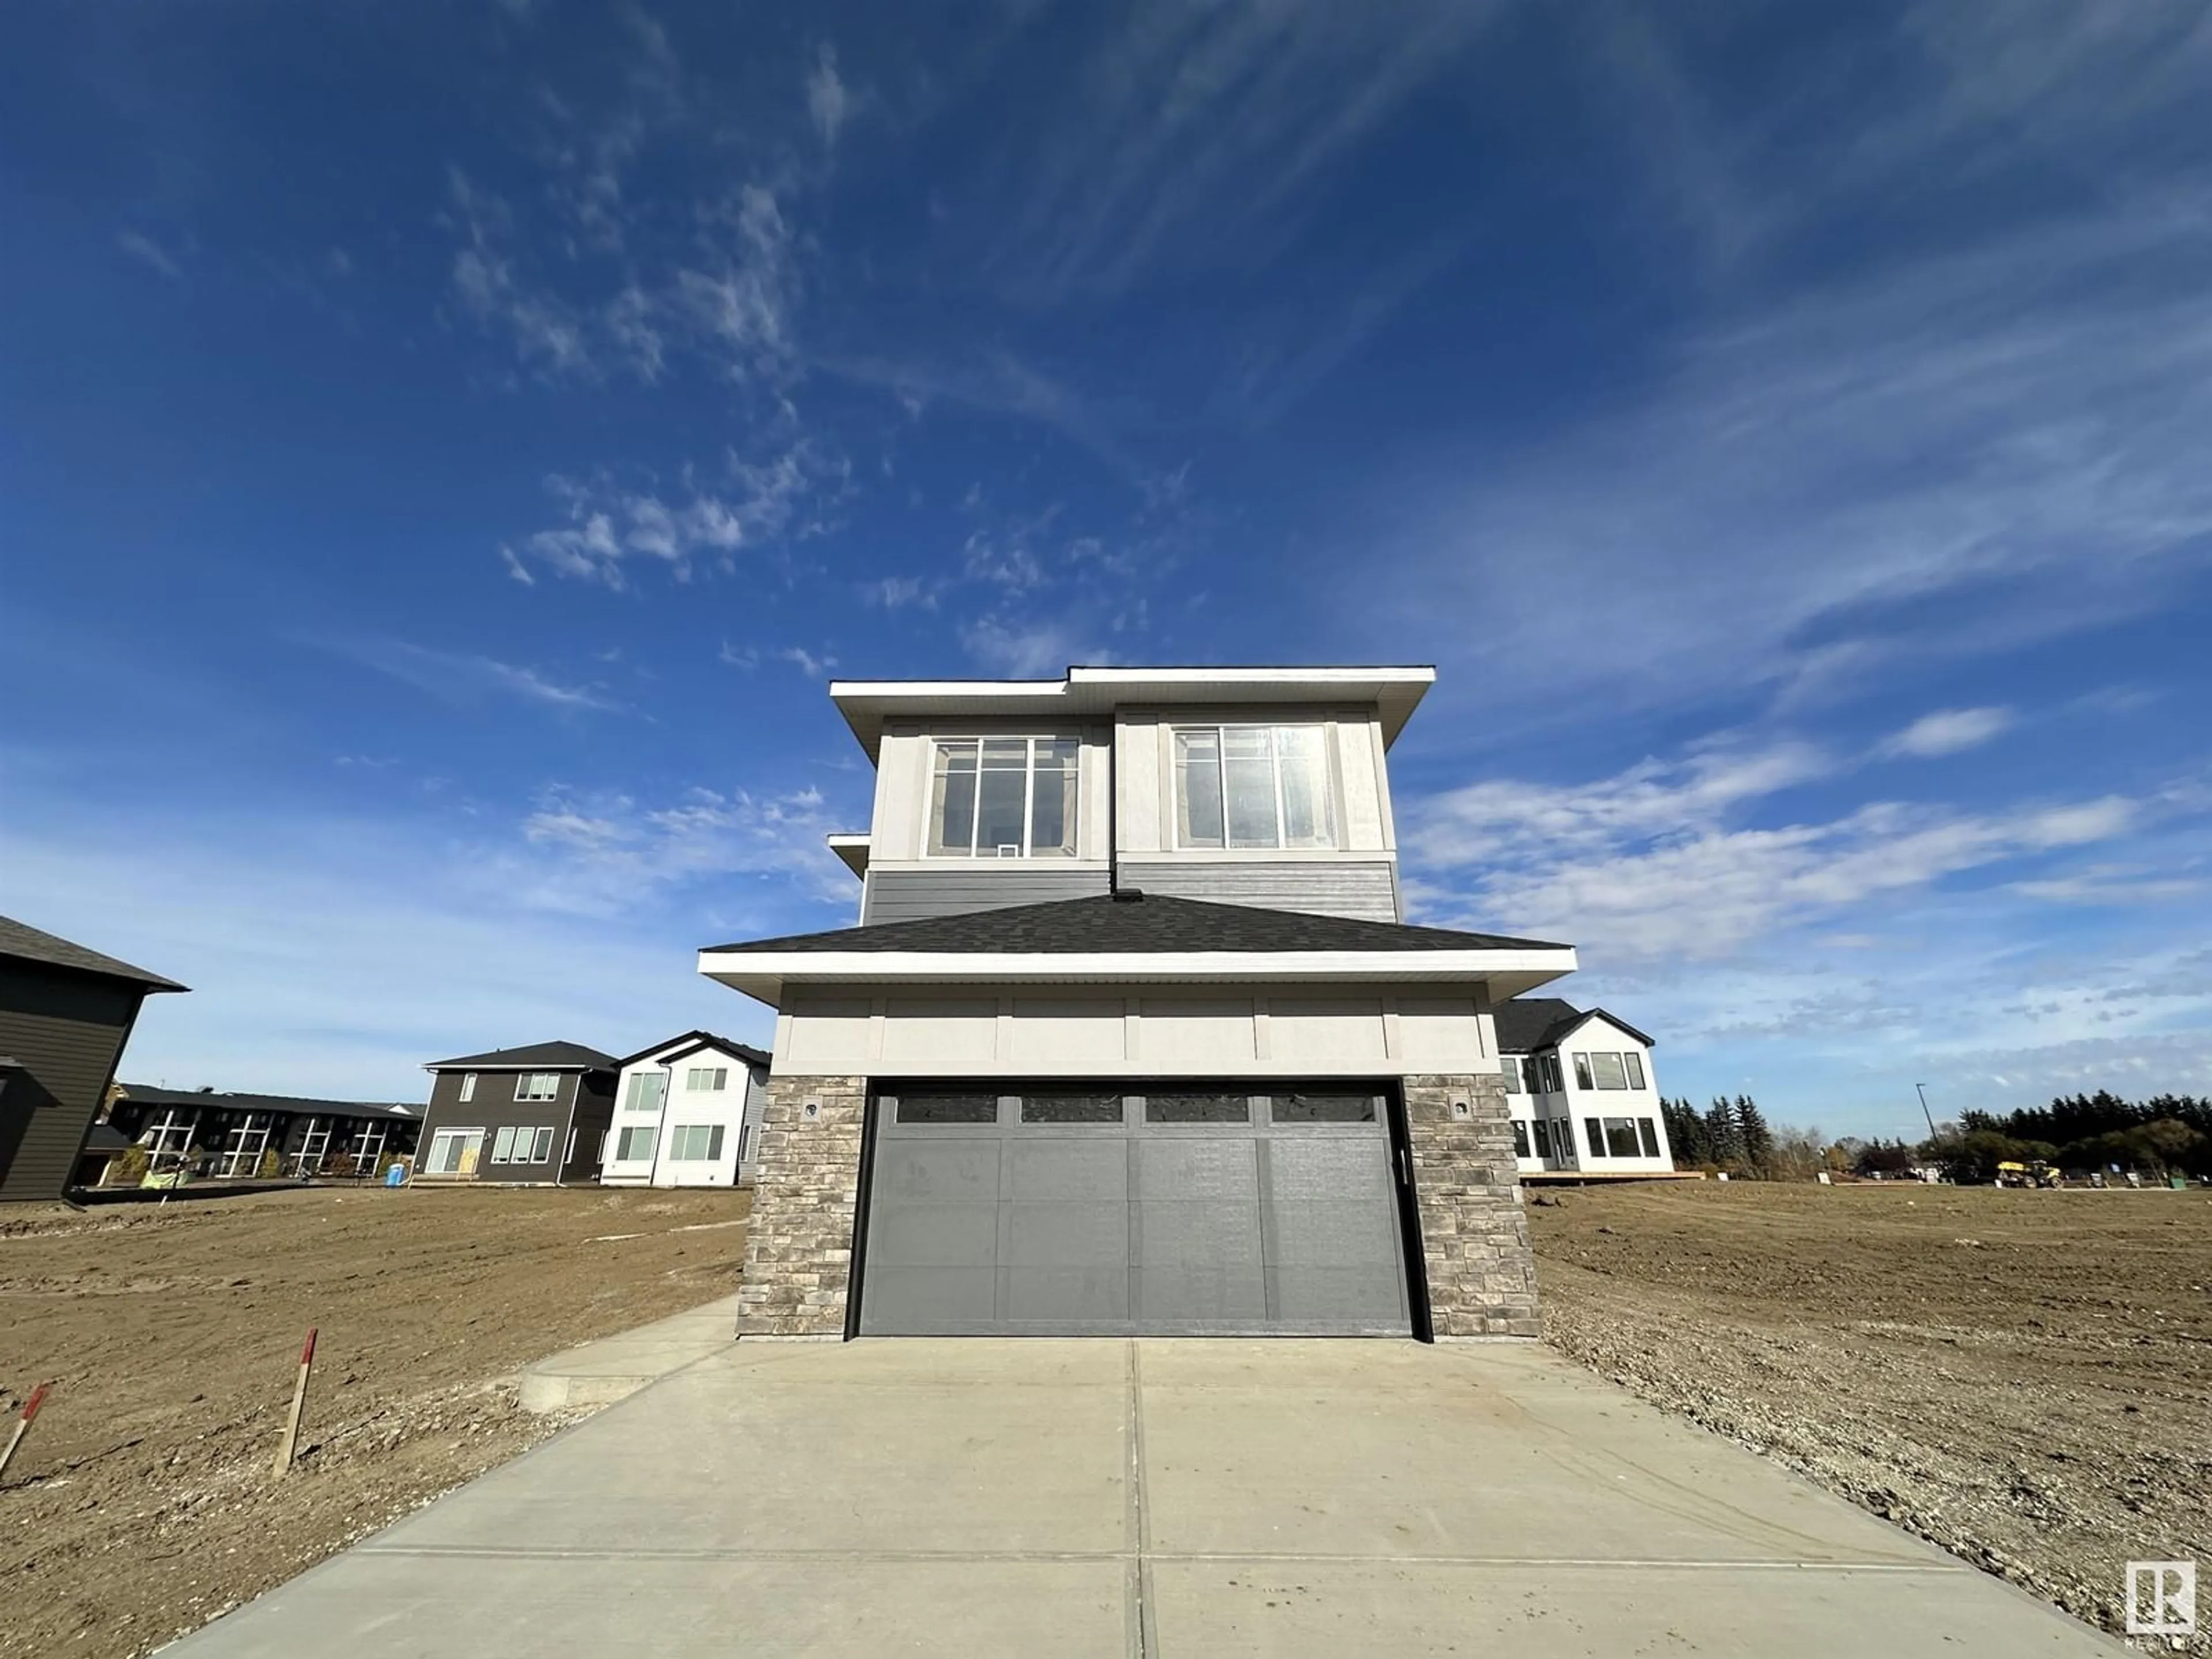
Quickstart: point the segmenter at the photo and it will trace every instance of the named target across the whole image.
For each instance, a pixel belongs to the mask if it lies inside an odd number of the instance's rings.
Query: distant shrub
[[[281,1156],[276,1150],[270,1148],[263,1152],[255,1173],[258,1179],[273,1179],[280,1176],[282,1167]]]
[[[150,1167],[151,1156],[148,1149],[134,1145],[110,1161],[103,1184],[135,1187],[142,1182]]]

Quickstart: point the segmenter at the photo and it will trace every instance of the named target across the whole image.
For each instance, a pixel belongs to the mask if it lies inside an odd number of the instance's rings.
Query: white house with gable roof
[[[756,1048],[696,1030],[663,1042],[620,1061],[616,1103],[599,1180],[603,1185],[671,1187],[750,1185],[757,1164],[770,1056]]]

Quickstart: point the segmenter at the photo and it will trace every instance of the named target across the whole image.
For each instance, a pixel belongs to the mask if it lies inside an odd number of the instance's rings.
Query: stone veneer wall
[[[738,1316],[738,1336],[842,1337],[845,1328],[866,1096],[866,1078],[836,1077],[770,1078],[762,1126]],[[816,1117],[805,1115],[809,1103],[818,1107]]]
[[[1533,1254],[1520,1193],[1504,1079],[1497,1074],[1408,1075],[1403,1084],[1434,1336],[1441,1339],[1478,1336],[1534,1337],[1540,1334]],[[1465,1103],[1469,1115],[1459,1117],[1454,1103]]]

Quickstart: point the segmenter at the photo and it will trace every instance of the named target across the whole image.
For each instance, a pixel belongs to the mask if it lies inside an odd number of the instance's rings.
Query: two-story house
[[[1663,1174],[1674,1169],[1650,1054],[1654,1040],[1601,1008],[1585,1011],[1558,998],[1521,998],[1499,1004],[1493,1015],[1519,1169],[1523,1174],[1571,1173],[1581,1180]]]
[[[755,1173],[770,1056],[758,1049],[703,1030],[693,1030],[621,1060],[615,1111],[599,1177],[602,1185],[658,1187],[750,1185]]]
[[[550,1042],[446,1060],[426,1066],[433,1079],[429,1103],[424,1115],[415,1178],[425,1182],[473,1181],[497,1184],[579,1184],[594,1181],[612,1115],[617,1060],[595,1048],[568,1042]]]
[[[858,927],[703,949],[700,971],[777,1011],[740,1312],[741,1336],[930,1333],[1394,1333],[1441,1337],[1537,1334],[1534,1282],[1492,1009],[1576,968],[1569,945],[1404,924],[1386,757],[1435,676],[1429,667],[1183,669],[1078,667],[1054,682],[837,682],[830,696],[878,772],[872,824],[831,844],[864,882]]]

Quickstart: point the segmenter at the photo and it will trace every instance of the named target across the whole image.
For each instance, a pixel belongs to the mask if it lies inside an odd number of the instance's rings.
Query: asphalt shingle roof
[[[471,1069],[494,1070],[532,1068],[547,1070],[618,1070],[619,1062],[613,1057],[586,1045],[556,1041],[496,1050],[428,1063],[425,1069],[435,1071]]]
[[[1494,1005],[1493,1013],[1499,1051],[1505,1054],[1534,1053],[1553,1046],[1583,1020],[1594,1015],[1601,1016],[1648,1046],[1656,1047],[1655,1040],[1600,1007],[1584,1011],[1560,998],[1515,998]]]
[[[706,947],[720,952],[841,951],[1024,954],[1069,953],[1407,951],[1567,948],[1546,941],[1150,895],[1133,896],[1126,889],[1122,894],[1012,907]]]
[[[135,981],[154,991],[186,991],[188,987],[9,918],[0,916],[0,957],[8,957]]]
[[[644,1059],[679,1044],[708,1045],[751,1064],[766,1066],[772,1064],[772,1056],[758,1048],[703,1030],[694,1030],[660,1042],[622,1059],[617,1065],[625,1068]]]

